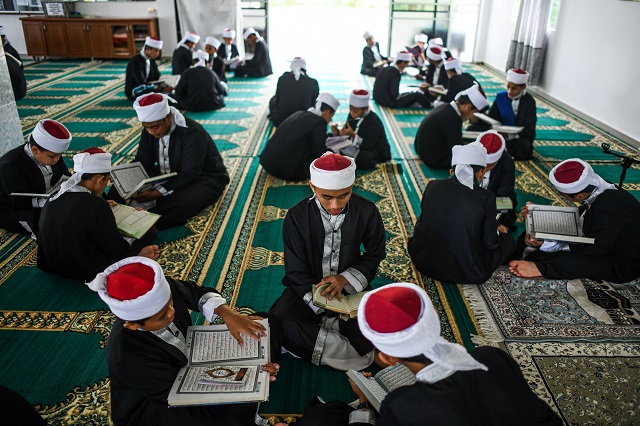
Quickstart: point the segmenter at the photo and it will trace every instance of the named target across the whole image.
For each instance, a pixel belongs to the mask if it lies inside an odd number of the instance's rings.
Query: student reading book
[[[594,238],[584,237],[582,229],[582,220],[580,216],[578,208],[574,207],[544,206],[546,205],[527,204],[528,214],[526,220],[526,231],[531,237],[536,239],[560,241],[591,244],[595,242]]]
[[[365,375],[354,370],[349,370],[346,374],[364,394],[369,402],[377,412],[380,412],[380,407],[386,395],[397,388],[402,386],[413,385],[416,381],[415,376],[406,366],[399,364],[385,368],[374,376]]]
[[[112,182],[117,191],[124,200],[129,200],[139,193],[151,189],[154,184],[162,183],[172,176],[177,176],[176,172],[164,174],[150,178],[140,162],[136,162],[119,165],[112,168],[111,173]]]
[[[111,207],[115,217],[117,227],[121,234],[132,238],[139,239],[150,230],[160,217],[161,216],[138,208],[135,208],[113,202],[112,203]]]

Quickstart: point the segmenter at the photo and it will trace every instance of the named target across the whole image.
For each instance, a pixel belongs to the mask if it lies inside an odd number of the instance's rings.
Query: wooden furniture
[[[157,18],[136,18],[132,19],[114,18],[61,18],[21,17],[28,55],[32,56],[53,57],[98,58],[130,58],[140,51],[147,36],[159,38]]]

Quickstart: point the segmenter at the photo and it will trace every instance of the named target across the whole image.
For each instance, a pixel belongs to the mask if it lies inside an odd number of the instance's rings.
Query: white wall
[[[542,81],[537,89],[584,114],[635,140],[640,142],[640,90],[638,81],[640,66],[640,3],[620,0],[562,0],[556,31],[550,37]],[[513,6],[519,0],[485,0],[484,11],[487,15],[481,21],[480,44],[484,43],[484,49],[476,48],[476,61],[481,61],[499,70],[505,69],[509,46],[515,24],[511,21]]]

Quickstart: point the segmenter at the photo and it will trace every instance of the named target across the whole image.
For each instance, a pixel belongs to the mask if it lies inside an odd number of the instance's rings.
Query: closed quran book
[[[582,220],[577,207],[564,207],[527,204],[528,212],[526,220],[526,231],[532,238],[540,240],[549,240],[574,243],[594,244],[595,239],[583,236],[582,225]]]
[[[510,126],[504,125],[499,121],[492,118],[482,113],[477,112],[473,114],[483,121],[484,121],[492,126],[492,130],[494,130],[500,133],[515,134],[522,132],[522,130],[525,128],[521,126]]]
[[[15,196],[35,198],[45,198],[47,199],[55,195],[59,191],[61,186],[63,182],[66,182],[69,178],[69,176],[63,175],[56,185],[52,186],[50,190],[45,193],[11,193],[10,196]]]
[[[347,376],[352,379],[357,386],[364,394],[369,402],[377,412],[380,412],[380,407],[387,394],[396,389],[402,386],[413,385],[416,381],[415,376],[405,365],[399,364],[385,368],[372,377],[366,377],[360,373],[354,370],[347,370]]]
[[[428,88],[429,91],[439,95],[446,95],[448,92],[446,88],[445,88],[441,85],[435,85],[437,86],[432,86]]]
[[[502,212],[513,209],[514,208],[512,200],[508,197],[496,197],[496,210],[500,212]]]
[[[360,292],[348,295],[342,295],[340,301],[336,295],[330,301],[327,296],[323,296],[322,292],[328,288],[331,284],[324,284],[320,286],[312,286],[312,300],[314,305],[330,311],[336,312],[345,315],[347,315],[351,318],[356,318],[358,309],[361,300],[367,292]]]

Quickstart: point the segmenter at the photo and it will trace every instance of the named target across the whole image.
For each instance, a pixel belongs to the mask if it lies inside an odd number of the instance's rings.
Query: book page
[[[477,112],[473,114],[480,119],[490,124],[494,127],[499,126],[503,125],[502,124],[501,122],[490,117],[484,114]]]
[[[493,129],[501,133],[512,134],[516,134],[522,132],[524,129],[524,127],[516,126],[511,126],[501,125]]]
[[[365,395],[370,404],[379,412],[380,410],[381,403],[388,393],[373,376],[368,378],[359,373],[354,370],[349,370],[346,375],[352,379],[357,386]]]
[[[530,209],[529,214],[531,218],[533,228],[530,232],[535,233],[544,233],[564,235],[575,236],[580,236],[579,229],[576,219],[576,215],[574,211],[560,210],[544,210]]]
[[[344,295],[342,297],[342,301],[339,301],[337,296],[334,296],[332,300],[329,300],[326,295],[322,297],[321,293],[330,286],[330,284],[325,284],[321,286],[314,286],[313,297],[313,301],[314,305],[336,312],[348,314],[350,310],[348,304]]]
[[[116,220],[116,224],[121,233],[139,239],[157,222],[161,215],[159,215],[142,210],[137,210],[134,208],[124,205],[119,204],[111,208]]]
[[[207,375],[206,371],[211,369],[213,366],[202,366],[196,367],[190,366],[187,370],[178,388],[177,393],[223,393],[254,392],[258,380],[259,370],[259,366],[235,366],[235,368],[247,368],[246,380],[240,384],[230,384],[216,383],[204,384],[200,381],[202,377]]]
[[[208,363],[232,360],[253,359],[260,359],[262,355],[260,342],[243,334],[244,343],[241,347],[228,330],[211,330],[191,330],[190,343],[190,364],[197,364]]]
[[[416,382],[415,375],[405,366],[401,364],[397,364],[394,366],[388,367],[376,374],[375,378],[390,392],[401,386],[413,385]]]
[[[135,189],[138,184],[149,177],[139,161],[125,165],[119,166],[112,169],[111,176],[113,182],[120,195],[124,197],[126,194]]]
[[[504,211],[509,210],[514,208],[512,201],[509,197],[496,197],[496,210],[499,211]]]
[[[344,299],[346,299],[347,305],[349,309],[349,311],[357,311],[357,310],[362,299],[368,291],[367,292],[363,291],[364,292],[360,292],[346,296],[347,297],[343,296]]]

